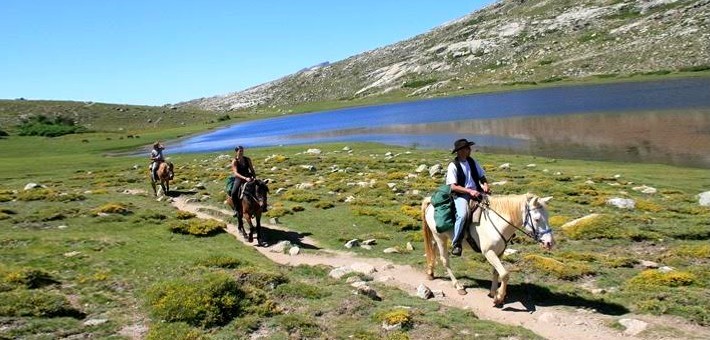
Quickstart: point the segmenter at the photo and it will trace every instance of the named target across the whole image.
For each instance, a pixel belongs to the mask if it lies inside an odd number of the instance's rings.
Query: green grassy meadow
[[[375,284],[384,301],[377,302],[355,294],[345,281],[328,278],[329,267],[280,267],[220,230],[202,237],[171,232],[184,223],[215,229],[154,198],[147,179],[147,148],[155,140],[166,140],[230,123],[206,116],[187,125],[176,122],[163,128],[139,126],[110,132],[110,121],[92,132],[58,137],[8,136],[0,140],[0,338],[30,338],[87,337],[130,338],[135,331],[152,339],[243,338],[254,332],[276,339],[309,338],[406,339],[480,334],[483,338],[537,338],[525,329],[478,320],[473,313],[414,298],[398,290]],[[535,193],[540,196],[554,196],[549,209],[558,248],[547,253],[519,234],[509,247],[521,251],[503,259],[512,272],[508,299],[530,298],[537,304],[593,309],[615,317],[628,313],[676,316],[704,326],[710,325],[710,273],[710,208],[698,206],[697,194],[710,189],[710,171],[659,165],[580,161],[516,155],[476,154],[492,182],[506,182],[492,187],[495,194]],[[377,238],[376,249],[353,248],[356,253],[424,268],[419,210],[422,198],[443,182],[443,174],[415,173],[419,164],[446,166],[452,156],[445,150],[424,150],[364,143],[273,147],[247,150],[261,178],[271,179],[270,216],[290,230],[308,234],[326,248],[341,249],[347,240]],[[172,190],[218,208],[224,207],[224,180],[228,175],[229,153],[171,155],[169,142],[165,152],[177,167]],[[453,260],[454,270],[468,287],[489,287],[490,267],[482,257],[465,250],[462,258]],[[621,209],[605,204],[612,197],[631,198],[637,203],[635,209]],[[643,267],[643,260],[674,268],[669,273]],[[598,216],[563,230],[562,224],[593,213]],[[397,319],[403,326],[388,332],[381,325]],[[648,195],[633,189],[645,185],[658,190]],[[399,247],[400,254],[383,254],[387,247]],[[308,148],[321,148],[321,154],[305,154]],[[266,236],[274,243],[280,235],[273,231]],[[146,155],[126,154],[145,147]],[[44,187],[23,190],[31,182]],[[406,251],[406,242],[412,242],[416,251]]]

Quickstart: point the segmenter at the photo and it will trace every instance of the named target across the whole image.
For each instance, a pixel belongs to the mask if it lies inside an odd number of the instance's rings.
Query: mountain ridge
[[[642,1],[620,0],[503,0],[405,40],[358,54],[336,62],[319,64],[245,90],[176,104],[220,111],[251,110],[276,110],[303,104],[331,101],[347,103],[351,101],[388,95],[423,98],[470,90],[480,86],[524,84],[528,85],[594,78],[613,78],[644,74],[662,74],[710,69],[710,0],[662,0]]]

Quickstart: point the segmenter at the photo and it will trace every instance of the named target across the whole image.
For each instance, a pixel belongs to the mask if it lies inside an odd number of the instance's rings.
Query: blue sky
[[[241,90],[272,80],[325,61],[335,62],[356,54],[408,38],[489,5],[495,1],[430,0],[352,1],[268,1],[164,1],[74,0],[60,1],[38,0],[3,0],[0,6],[0,98],[77,100],[132,104],[161,105]]]

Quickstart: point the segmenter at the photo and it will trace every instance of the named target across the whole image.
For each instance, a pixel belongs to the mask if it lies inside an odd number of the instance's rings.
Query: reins
[[[496,211],[489,206],[490,204],[486,195],[485,200],[479,205],[485,212],[492,212],[495,214],[505,222],[532,239],[537,242],[540,242],[540,237],[548,233],[552,232],[551,228],[540,233],[538,233],[537,229],[531,221],[531,210],[528,205],[529,201],[526,199],[525,206],[525,217],[523,223],[522,228],[517,226],[501,215]],[[510,239],[506,239],[502,234],[499,229],[492,220],[488,218],[489,221],[496,231],[501,237],[504,241],[507,249],[508,242],[515,236],[513,235]],[[527,232],[523,229],[528,223],[530,220],[530,226],[532,230],[532,235]]]

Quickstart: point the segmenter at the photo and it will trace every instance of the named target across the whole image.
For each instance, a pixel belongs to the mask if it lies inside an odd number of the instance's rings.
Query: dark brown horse
[[[257,241],[257,245],[261,246],[266,245],[261,230],[261,215],[267,205],[267,197],[269,190],[267,185],[268,180],[263,181],[258,179],[246,183],[243,187],[243,192],[241,196],[241,213],[237,215],[238,223],[238,228],[243,237],[251,243],[254,238],[254,233],[256,233]],[[245,218],[250,228],[248,236],[243,227],[242,217]],[[253,224],[252,218],[255,220]]]
[[[158,167],[157,174],[159,184],[164,195],[168,195],[169,191],[169,181],[173,180],[174,175],[173,168],[173,164],[170,162],[161,162]],[[158,196],[157,185],[156,180],[153,178],[152,173],[150,173],[151,185],[153,189],[156,196]]]

